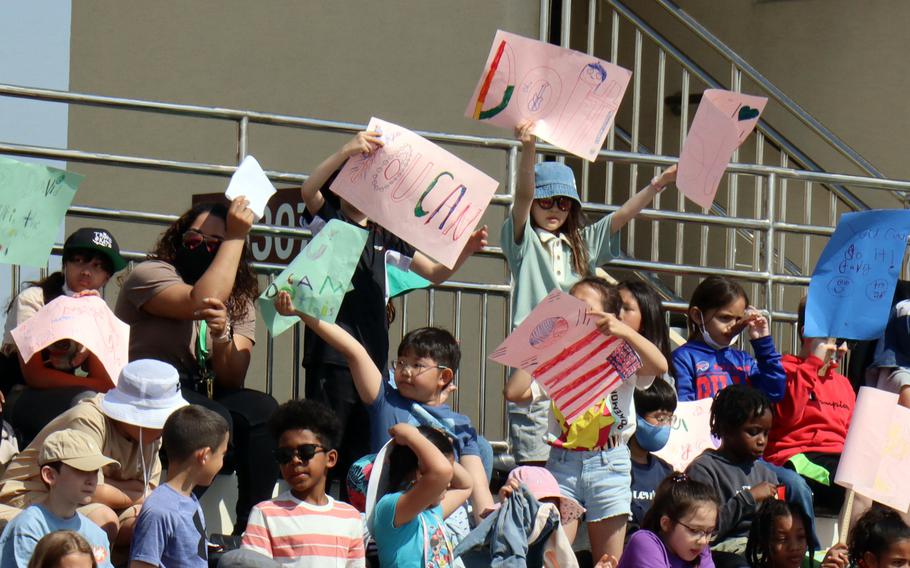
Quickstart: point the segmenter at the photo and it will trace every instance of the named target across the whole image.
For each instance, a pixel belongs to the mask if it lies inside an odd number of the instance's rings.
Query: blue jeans
[[[816,551],[820,549],[820,543],[816,534],[815,525],[815,517],[813,505],[813,496],[811,490],[803,477],[796,472],[786,467],[778,466],[764,460],[760,460],[776,474],[780,483],[785,486],[788,502],[797,504],[803,508],[809,519],[810,525],[807,529],[809,536],[809,543],[811,548]]]

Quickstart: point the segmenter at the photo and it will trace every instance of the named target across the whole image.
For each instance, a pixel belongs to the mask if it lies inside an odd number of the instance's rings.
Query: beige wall
[[[70,89],[75,92],[245,109],[365,124],[372,114],[417,130],[499,135],[505,133],[469,120],[462,116],[497,27],[536,37],[539,3],[512,0],[432,1],[386,0],[380,2],[325,0],[251,2],[213,0],[190,2],[80,2],[73,5]],[[234,123],[73,106],[70,112],[69,147],[81,150],[229,165],[237,160],[237,127]],[[88,176],[76,200],[77,204],[178,214],[189,207],[192,194],[224,191],[226,178],[147,171],[72,163],[70,168]],[[484,413],[487,434],[502,440],[501,367],[485,363],[486,346],[481,345],[481,298],[466,293],[462,299],[466,315],[461,332],[465,354],[460,379],[459,407],[479,423],[482,398],[490,400]],[[347,136],[253,124],[248,147],[266,169],[307,172],[341,144]],[[276,341],[276,397],[290,397],[293,360],[290,332]],[[149,250],[160,227],[107,223],[127,250]],[[505,180],[505,155],[503,151],[465,149],[448,147],[499,180]],[[501,261],[474,259],[459,276],[467,280],[509,282]],[[454,294],[434,292],[432,321],[453,329]],[[501,298],[489,297],[489,342],[498,341],[504,334],[505,305]],[[429,321],[427,293],[418,291],[409,297],[409,329]],[[252,369],[265,369],[265,333],[261,328]],[[493,206],[486,216],[496,242],[504,210]],[[260,371],[251,371],[247,384],[262,388],[265,382]],[[392,346],[396,345],[402,319],[393,324]],[[482,365],[489,374],[480,397]],[[68,231],[87,222],[69,219]]]

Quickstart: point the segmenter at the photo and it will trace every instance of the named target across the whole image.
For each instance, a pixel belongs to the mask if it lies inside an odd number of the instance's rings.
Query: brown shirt
[[[182,320],[152,315],[141,309],[145,303],[170,286],[184,283],[174,266],[163,261],[149,260],[137,265],[124,282],[115,309],[116,316],[130,325],[130,342],[129,357],[131,361],[144,358],[157,359],[174,365],[182,375],[192,375],[197,369],[195,343],[198,331],[198,323],[192,320]],[[233,333],[255,340],[255,308],[250,301],[246,317],[241,321],[231,322]],[[208,349],[212,348],[212,336],[207,332],[206,342]]]
[[[118,461],[120,466],[113,464],[106,466],[101,470],[102,478],[123,481],[137,480],[144,481],[142,461],[144,456],[145,466],[150,473],[149,485],[158,486],[161,475],[161,465],[158,455],[161,444],[160,439],[142,446],[142,455],[138,444],[123,436],[114,426],[114,422],[102,413],[100,406],[103,393],[77,404],[45,426],[28,447],[16,456],[0,479],[0,503],[20,508],[24,508],[45,498],[48,490],[40,477],[40,468],[38,464],[38,456],[45,439],[53,432],[70,429],[82,431],[90,436],[101,449],[103,455]]]

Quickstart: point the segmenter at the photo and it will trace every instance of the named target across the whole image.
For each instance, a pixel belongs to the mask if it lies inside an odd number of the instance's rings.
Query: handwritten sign
[[[499,30],[496,34],[482,74],[468,105],[465,116],[510,129],[527,120],[535,120],[534,134],[558,147],[590,161],[595,160],[612,125],[631,77],[631,71],[586,54]]]
[[[388,298],[393,298],[407,293],[413,290],[426,288],[430,286],[431,282],[409,269],[411,259],[407,259],[408,268],[403,267],[406,258],[396,251],[389,250],[386,254],[386,293]]]
[[[642,365],[636,352],[622,339],[604,334],[596,327],[595,319],[587,315],[588,306],[582,301],[558,290],[554,290],[545,298],[490,356],[491,360],[527,371],[538,382],[565,418],[566,423],[570,424],[588,409],[602,400],[624,380],[631,378]]]
[[[835,478],[836,483],[883,504],[905,513],[910,511],[910,478],[907,474],[910,469],[910,409],[898,405],[898,394],[869,387],[860,387],[855,408]]]
[[[498,186],[495,180],[435,144],[404,128],[372,117],[367,130],[382,132],[384,146],[368,156],[356,156],[349,159],[332,184],[331,189],[373,220],[423,252],[450,268],[454,266],[474,227],[482,216]]]
[[[54,168],[0,157],[0,263],[45,267],[65,214],[73,199],[83,176]]]
[[[279,335],[297,323],[298,318],[291,316],[283,316],[277,313],[274,306],[274,299],[280,291],[288,291],[296,309],[311,316],[325,321],[334,322],[364,248],[368,235],[366,231],[338,219],[333,219],[326,224],[294,260],[268,287],[258,298],[260,310],[268,328],[273,336]]]
[[[707,398],[695,401],[680,401],[674,413],[670,436],[666,446],[654,454],[669,463],[677,471],[684,471],[691,462],[706,449],[718,449],[721,442],[710,433],[710,411],[713,398]]]
[[[877,210],[844,214],[819,259],[810,282],[806,313],[805,337],[837,337],[860,340],[875,339],[881,336],[885,329],[898,276],[900,272],[910,230],[910,210]]]
[[[266,205],[269,200],[277,191],[263,171],[259,163],[252,155],[248,155],[243,160],[231,178],[225,194],[228,199],[232,200],[240,196],[245,196],[249,202],[249,207],[256,215],[256,220],[263,217]]]
[[[709,208],[712,204],[725,170],[735,150],[745,141],[756,125],[767,102],[766,98],[710,88],[704,92],[680,155],[676,184],[685,195],[702,207]]]
[[[59,340],[68,339],[78,342],[97,357],[116,386],[120,371],[128,363],[130,326],[118,319],[109,308],[103,299],[97,296],[71,297],[65,295],[54,299],[30,318],[12,330],[12,335],[18,350],[24,360],[28,361],[37,353]]]

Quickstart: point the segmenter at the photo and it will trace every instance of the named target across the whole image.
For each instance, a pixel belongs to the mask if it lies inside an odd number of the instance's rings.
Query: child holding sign
[[[813,492],[815,505],[823,505],[835,511],[840,508],[844,500],[845,489],[833,483],[846,438],[857,397],[848,378],[837,372],[838,363],[846,354],[845,341],[840,346],[823,338],[804,337],[806,302],[805,297],[798,308],[798,332],[802,342],[800,355],[786,355],[782,362],[787,374],[787,394],[776,406],[774,425],[770,433],[764,459],[774,464],[792,468],[805,478]]]
[[[619,230],[634,217],[661,191],[676,179],[676,167],[672,166],[629,200],[617,211],[587,226],[573,171],[562,163],[546,162],[535,165],[536,138],[532,133],[534,122],[526,122],[517,127],[516,134],[522,146],[517,188],[511,212],[502,228],[501,244],[514,280],[512,326],[516,328],[547,294],[557,288],[567,291],[578,280],[594,273],[595,269],[620,254]],[[510,443],[515,460],[520,463],[536,463],[547,461],[549,450],[542,440],[547,428],[547,401],[538,401],[532,404],[509,404]],[[506,386],[506,391],[516,391],[514,387]],[[516,371],[516,378],[524,373]]]
[[[633,394],[636,390],[650,386],[656,376],[666,372],[667,362],[656,347],[619,319],[622,302],[617,288],[602,278],[588,277],[579,281],[572,287],[571,294],[587,303],[593,316],[600,319],[598,326],[604,334],[618,337],[627,341],[643,363],[638,372],[627,378],[615,389],[569,424],[554,403],[551,408],[553,431],[545,435],[550,447],[546,466],[559,483],[562,494],[579,501],[586,509],[593,558],[601,558],[606,554],[618,557],[622,550],[626,524],[631,508],[631,461],[628,443],[636,428]],[[531,377],[527,373],[513,375],[507,387],[531,397]],[[570,540],[574,539],[578,521],[571,521],[564,527]]]
[[[11,421],[21,437],[23,445],[28,445],[41,429],[57,416],[67,410],[76,398],[85,393],[105,392],[114,386],[103,365],[97,356],[75,341],[63,340],[52,345],[27,361],[20,361],[26,388],[19,396],[11,410]],[[2,351],[4,355],[16,358],[17,349],[11,334],[12,330],[30,318],[51,301],[62,295],[74,296],[99,295],[112,275],[126,267],[127,262],[120,254],[118,245],[112,234],[102,228],[83,228],[72,233],[64,243],[62,269],[37,282],[33,282],[12,300],[8,309]],[[86,372],[83,377],[80,372],[83,368]],[[95,325],[91,320],[86,325]]]
[[[486,245],[486,226],[473,233],[455,266],[451,269],[430,259],[384,228],[372,222],[360,211],[331,191],[329,187],[346,161],[355,155],[369,156],[383,146],[382,132],[360,132],[316,167],[301,187],[301,196],[307,208],[308,221],[318,216],[324,222],[339,219],[366,229],[370,233],[351,281],[351,289],[344,297],[335,322],[365,347],[377,369],[387,369],[389,347],[386,278],[387,260],[394,260],[398,269],[415,273],[437,284],[445,281],[474,253]],[[369,418],[358,397],[348,363],[342,354],[308,327],[305,332],[303,363],[306,376],[305,395],[307,399],[319,401],[333,409],[341,424],[340,462],[331,474],[341,479],[342,499],[346,496],[345,474],[353,461],[369,452]]]
[[[456,339],[446,330],[430,327],[416,329],[405,335],[397,349],[398,359],[392,364],[395,386],[389,385],[387,372],[376,367],[367,349],[341,326],[317,319],[295,309],[287,292],[282,291],[275,298],[276,312],[286,316],[297,316],[329,345],[346,358],[361,402],[367,407],[370,419],[370,445],[373,452],[378,452],[389,439],[389,428],[402,423],[427,425],[426,415],[444,428],[453,439],[457,460],[471,475],[473,486],[471,501],[475,518],[479,520],[481,512],[492,506],[493,500],[483,462],[477,433],[468,417],[455,412],[444,402],[460,362],[461,352]],[[357,433],[365,438],[363,430]]]

